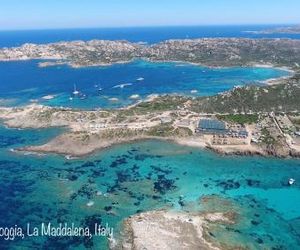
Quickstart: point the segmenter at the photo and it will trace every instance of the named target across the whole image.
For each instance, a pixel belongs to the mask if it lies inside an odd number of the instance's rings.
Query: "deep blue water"
[[[209,68],[197,66],[189,64],[173,63],[153,63],[142,61],[137,61],[126,64],[121,64],[105,67],[91,67],[75,69],[67,66],[59,66],[42,68],[38,67],[38,61],[20,61],[16,62],[0,62],[0,97],[1,105],[18,105],[27,104],[31,101],[35,101],[48,105],[73,107],[86,109],[120,107],[136,102],[138,100],[132,98],[133,95],[139,95],[139,99],[143,99],[152,94],[158,94],[175,93],[196,96],[202,96],[213,95],[231,89],[237,85],[255,84],[262,85],[261,81],[288,75],[288,72],[271,68]],[[70,100],[73,91],[74,83],[81,93],[86,95],[85,99],[77,97]],[[40,98],[47,95],[55,95],[55,98],[51,100],[45,100]],[[143,77],[141,81],[136,79]],[[114,101],[110,98],[116,98]]]
[[[257,31],[284,25],[245,25],[241,26],[202,26],[180,27],[166,27],[120,28],[109,28],[87,29],[72,29],[50,30],[15,31],[0,31],[0,47],[8,47],[19,46],[27,42],[40,44],[45,43],[62,41],[83,40],[85,41],[93,39],[118,40],[127,40],[133,42],[146,42],[150,44],[170,39],[176,39],[214,37],[234,37],[257,38],[285,38],[300,39],[300,34],[281,34],[261,35],[257,35],[245,32],[246,31]]]

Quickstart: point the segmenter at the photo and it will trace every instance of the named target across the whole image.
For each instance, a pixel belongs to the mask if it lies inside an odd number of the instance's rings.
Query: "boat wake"
[[[121,89],[125,87],[133,85],[132,83],[124,83],[126,84],[121,84],[113,86],[112,88],[121,88]]]

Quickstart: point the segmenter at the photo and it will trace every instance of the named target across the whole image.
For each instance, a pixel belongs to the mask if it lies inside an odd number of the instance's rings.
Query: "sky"
[[[0,0],[0,30],[35,29],[70,28],[99,27],[126,27],[149,26],[177,26],[194,25],[259,24],[300,24],[300,0],[189,0]]]

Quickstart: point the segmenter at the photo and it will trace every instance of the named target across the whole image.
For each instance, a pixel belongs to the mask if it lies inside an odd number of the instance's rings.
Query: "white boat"
[[[129,98],[133,100],[139,99],[141,97],[137,94],[134,94],[129,97]]]
[[[93,206],[94,205],[94,201],[89,201],[86,205],[89,207]]]
[[[145,79],[142,77],[135,79],[138,81],[143,81]]]
[[[122,89],[127,86],[131,86],[133,84],[131,83],[124,83],[126,84],[121,84],[113,86],[112,88],[121,88]]]
[[[73,95],[78,95],[80,93],[76,88],[76,84],[74,84],[74,88]]]
[[[295,183],[295,179],[291,178],[290,178],[288,182],[288,183],[290,186],[294,184]]]
[[[83,100],[87,98],[88,97],[84,94],[83,93],[80,97],[81,100]]]

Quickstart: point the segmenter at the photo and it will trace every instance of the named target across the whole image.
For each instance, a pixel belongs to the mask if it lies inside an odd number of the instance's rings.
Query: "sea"
[[[38,227],[43,223],[66,223],[93,229],[95,223],[114,228],[114,238],[119,239],[123,220],[137,213],[161,209],[196,212],[223,211],[233,211],[237,213],[236,224],[211,226],[208,237],[213,241],[218,241],[232,249],[242,246],[246,249],[300,249],[300,159],[280,159],[271,157],[247,156],[222,156],[208,150],[198,149],[157,140],[149,140],[113,146],[85,157],[76,159],[68,159],[62,155],[48,154],[28,154],[18,153],[11,149],[32,145],[40,145],[63,133],[67,128],[29,129],[22,130],[8,128],[1,124],[0,132],[0,228],[20,226],[26,231],[27,224]],[[90,67],[75,69],[63,65],[44,68],[38,67],[39,61],[0,62],[0,106],[17,106],[33,103],[89,109],[122,107],[137,101],[131,97],[138,95],[141,100],[152,94],[171,94],[175,93],[194,96],[214,95],[231,89],[235,86],[250,84],[262,85],[268,79],[286,76],[291,73],[280,69],[268,68],[231,68],[215,69],[180,63],[153,63],[142,61],[135,61],[130,63],[105,67]],[[209,37],[252,37],[263,38],[264,36],[251,34],[243,31],[266,29],[265,26],[212,26],[208,27],[174,27],[148,28],[29,31],[20,31],[0,32],[0,47],[18,46],[26,42],[43,43],[65,40],[116,39],[154,43],[167,39]],[[106,237],[28,237],[6,240],[0,235],[0,249],[108,249],[108,241]],[[74,98],[70,100],[74,87],[84,94],[84,98]],[[294,178],[297,182],[292,186],[287,185],[289,178]],[[52,99],[42,98],[51,94]],[[287,37],[299,39],[297,35]]]

